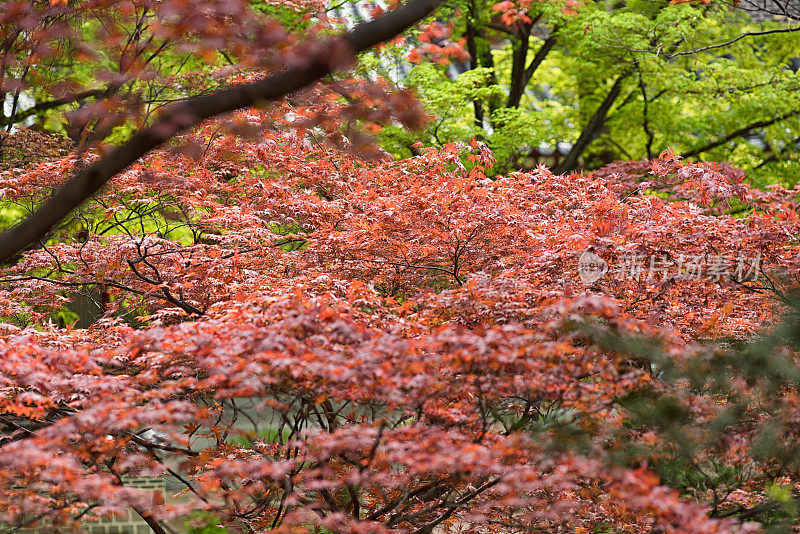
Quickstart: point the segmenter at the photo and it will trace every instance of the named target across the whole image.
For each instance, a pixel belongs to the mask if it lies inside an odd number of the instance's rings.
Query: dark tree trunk
[[[575,169],[577,165],[578,160],[588,146],[597,136],[605,122],[608,112],[615,101],[619,96],[621,91],[622,83],[628,74],[622,74],[616,79],[609,92],[587,124],[576,142],[570,151],[553,171],[556,174],[561,174]]]

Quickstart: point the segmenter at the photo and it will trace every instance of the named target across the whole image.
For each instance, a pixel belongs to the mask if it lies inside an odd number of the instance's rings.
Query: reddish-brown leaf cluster
[[[691,532],[752,532],[755,525],[707,515],[710,508],[758,499],[765,489],[760,477],[720,504],[704,494],[690,498],[664,486],[645,462],[611,462],[627,443],[650,447],[661,439],[655,430],[630,427],[621,399],[646,391],[687,400],[700,423],[725,409],[724,401],[666,381],[636,358],[593,341],[588,328],[653,340],[678,367],[698,353],[697,341],[748,339],[780,311],[770,295],[784,295],[797,271],[798,216],[784,205],[750,212],[743,217],[713,214],[694,204],[619,192],[619,183],[598,174],[557,176],[544,169],[487,179],[493,156],[481,143],[423,150],[411,160],[363,159],[319,142],[319,123],[302,123],[289,105],[269,110],[246,110],[226,120],[239,124],[275,124],[253,137],[237,137],[219,121],[210,121],[121,174],[45,243],[3,270],[0,310],[4,318],[0,352],[0,522],[68,522],[93,504],[85,518],[120,513],[129,506],[158,522],[204,508],[232,526],[258,532],[315,525],[337,532],[510,532],[531,529]],[[687,165],[667,156],[653,163],[654,180],[674,179],[675,188],[708,203],[749,195],[738,178],[710,165]],[[82,160],[72,154],[2,174],[3,200],[24,207]],[[123,475],[168,476],[186,486],[185,498],[161,503],[125,484]],[[73,328],[63,312],[80,290],[96,296],[101,310],[87,329]],[[727,449],[701,452],[733,466],[744,462],[752,445],[748,428],[726,434]],[[608,264],[606,275],[587,281],[578,266],[587,251]],[[799,397],[788,389],[776,397],[789,422]],[[738,279],[734,267],[743,258],[750,277]]]

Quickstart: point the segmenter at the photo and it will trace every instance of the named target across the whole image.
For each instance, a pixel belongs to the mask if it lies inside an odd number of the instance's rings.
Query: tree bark
[[[509,94],[505,107],[517,107],[512,104],[513,100],[519,101],[524,90],[524,86],[523,81],[525,72],[527,56],[532,25],[522,25],[518,32],[518,41],[513,43],[512,62],[512,67]]]
[[[86,98],[102,96],[106,90],[97,89],[95,90],[89,90],[59,98],[39,103],[10,117],[3,117],[0,121],[0,126],[9,126],[21,122],[27,118],[36,115],[45,111],[53,109],[79,101]]]
[[[479,67],[479,61],[477,49],[477,30],[476,26],[477,16],[477,10],[476,1],[472,0],[470,4],[470,12],[468,17],[466,30],[467,46],[468,52],[470,56],[470,71]],[[474,123],[477,128],[483,129],[484,113],[482,102],[477,99],[473,101],[474,111]]]
[[[556,42],[556,30],[554,29],[545,41],[544,41],[532,60],[522,73],[517,85],[512,83],[507,103],[507,107],[518,107],[525,90],[532,76],[536,70],[544,60]]]

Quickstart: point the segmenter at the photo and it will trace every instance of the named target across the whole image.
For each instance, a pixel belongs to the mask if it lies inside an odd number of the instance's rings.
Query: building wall
[[[126,516],[97,522],[86,522],[84,527],[79,531],[88,534],[152,534],[150,527],[133,510],[129,510]],[[163,478],[150,477],[146,478],[122,478],[126,486],[147,490],[154,492],[161,497],[162,503],[165,496],[165,482]],[[26,528],[15,531],[21,534],[60,534],[75,533],[75,529],[57,529],[52,527],[42,526],[37,528]]]

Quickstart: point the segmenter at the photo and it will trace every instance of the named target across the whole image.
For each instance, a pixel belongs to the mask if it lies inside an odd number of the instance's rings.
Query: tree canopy
[[[686,157],[735,163],[763,185],[775,182],[778,174],[785,185],[793,186],[799,177],[794,156],[800,134],[797,93],[800,50],[797,46],[798,14],[789,2],[757,11],[769,19],[752,20],[753,4],[741,5],[734,9],[726,3],[590,2],[575,3],[470,1],[447,3],[441,10],[450,14],[449,39],[462,42],[469,52],[468,71],[452,80],[441,66],[424,61],[410,73],[409,83],[418,90],[421,99],[437,118],[420,134],[388,132],[394,153],[407,156],[414,139],[439,146],[473,136],[484,139],[494,151],[502,171],[530,168],[544,161],[560,173],[582,168],[595,169],[617,160],[651,160],[668,147]],[[772,21],[781,6],[787,13],[778,21]]]

